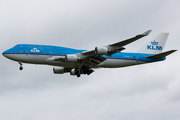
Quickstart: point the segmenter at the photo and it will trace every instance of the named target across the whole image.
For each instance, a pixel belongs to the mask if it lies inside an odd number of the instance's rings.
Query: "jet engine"
[[[81,57],[79,57],[75,54],[69,54],[65,56],[65,61],[68,62],[76,62],[81,59],[79,58]]]
[[[80,69],[73,69],[70,71],[70,75],[77,75],[77,77],[80,77],[81,73],[82,74]]]
[[[53,70],[54,74],[62,74],[66,72],[66,70],[62,67],[54,67]]]
[[[107,48],[108,47],[95,47],[95,54],[100,55],[107,55],[113,53],[111,52],[115,52],[115,50]]]
[[[75,70],[76,69],[72,69],[70,72],[70,75],[76,75],[77,74]]]

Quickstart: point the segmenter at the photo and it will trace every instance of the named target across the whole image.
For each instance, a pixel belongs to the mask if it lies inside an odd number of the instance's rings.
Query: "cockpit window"
[[[17,46],[13,46],[15,47],[19,47],[19,45],[15,45]]]

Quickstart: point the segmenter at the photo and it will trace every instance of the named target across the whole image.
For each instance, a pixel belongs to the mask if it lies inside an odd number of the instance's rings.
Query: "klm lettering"
[[[162,46],[159,46],[147,45],[147,49],[154,50],[158,50],[162,51]]]

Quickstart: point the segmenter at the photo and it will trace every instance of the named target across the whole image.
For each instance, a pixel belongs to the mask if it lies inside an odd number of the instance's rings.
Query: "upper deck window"
[[[19,45],[15,45],[14,47],[19,47]]]
[[[35,46],[31,45],[33,46],[27,46],[25,47],[35,48],[39,48],[39,46]]]

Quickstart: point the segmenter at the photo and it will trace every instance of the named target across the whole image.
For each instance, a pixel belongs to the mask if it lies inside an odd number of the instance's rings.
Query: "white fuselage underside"
[[[10,59],[15,61],[24,63],[39,64],[49,65],[63,67],[78,68],[82,66],[82,64],[78,62],[66,62],[50,60],[47,59],[53,56],[51,55],[39,55],[23,54],[6,54],[5,56]],[[131,60],[115,59],[106,59],[105,61],[101,63],[96,66],[91,66],[95,68],[101,67],[104,68],[114,68],[130,66],[135,65],[142,64],[146,63],[146,62],[135,60]]]

